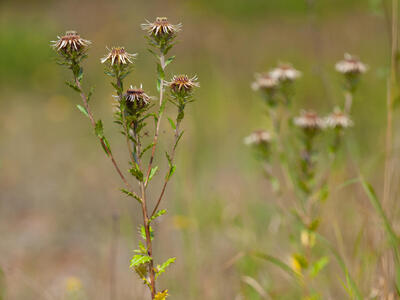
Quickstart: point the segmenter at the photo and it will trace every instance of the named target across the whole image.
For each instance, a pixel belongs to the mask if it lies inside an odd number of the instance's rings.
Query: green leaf
[[[90,100],[94,92],[94,86],[92,86],[89,91],[88,95],[87,96],[87,102],[89,103]]]
[[[157,91],[160,92],[161,88],[161,82],[160,78],[158,78],[156,83],[157,87]]]
[[[150,222],[159,217],[163,215],[167,212],[164,208],[163,210],[160,210],[155,213],[150,219]]]
[[[164,67],[168,66],[175,58],[175,56],[173,56],[169,58],[165,61]]]
[[[151,180],[156,173],[158,169],[158,166],[156,166],[152,168],[150,174],[149,173],[149,177],[148,181],[152,181]]]
[[[149,263],[152,259],[151,257],[143,255],[141,255],[137,254],[139,255],[134,255],[130,262],[130,266],[131,268],[139,266],[143,264]]]
[[[327,257],[323,257],[320,259],[312,265],[311,270],[311,275],[312,277],[316,277],[319,273],[329,262],[329,258]]]
[[[89,117],[88,113],[86,109],[87,108],[85,108],[82,106],[78,104],[77,107],[86,117]]]
[[[165,74],[164,70],[161,65],[162,64],[157,63],[157,70],[159,79],[164,80],[165,78]]]
[[[67,81],[65,82],[67,86],[68,86],[74,90],[79,93],[81,93],[81,91],[77,85],[71,82]]]
[[[171,264],[175,262],[176,258],[169,258],[168,260],[161,265],[157,265],[156,278],[157,279],[159,275],[160,275],[165,272],[166,268]]]
[[[101,136],[101,141],[104,143],[101,143],[101,145],[103,149],[107,156],[109,155],[110,152],[111,154],[111,150],[110,145],[107,139],[103,136],[102,138]]]
[[[151,149],[154,144],[155,143],[152,143],[150,144],[143,149],[140,155],[140,159],[149,149]]]
[[[95,127],[95,133],[97,137],[102,138],[104,137],[103,129],[103,125],[101,120],[100,120],[96,122]]]
[[[78,73],[77,79],[80,83],[83,78],[84,72],[83,74],[83,69],[84,68],[80,67]]]
[[[135,166],[130,169],[129,171],[138,181],[142,182],[143,180],[143,174],[138,165],[136,163]]]
[[[120,189],[120,190],[127,195],[135,199],[140,203],[142,203],[141,197],[140,199],[136,194],[135,194],[123,188]]]
[[[171,118],[168,117],[168,120],[171,126],[175,131],[176,127],[176,126],[174,122]]]
[[[146,241],[146,233],[145,229],[143,225],[141,225],[140,229],[140,233],[144,241],[145,239]],[[150,235],[151,240],[155,239],[154,238],[154,232],[152,227],[150,226],[149,225]]]
[[[176,167],[175,165],[171,165],[171,166],[168,173],[167,174],[166,179],[169,180],[175,172],[176,168]]]

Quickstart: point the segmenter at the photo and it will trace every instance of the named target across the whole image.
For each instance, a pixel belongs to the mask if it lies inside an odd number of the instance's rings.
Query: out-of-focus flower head
[[[281,64],[276,68],[274,69],[269,73],[272,78],[279,81],[293,81],[297,79],[301,76],[301,72],[297,70],[290,64]]]
[[[336,107],[332,113],[326,117],[324,121],[325,121],[326,126],[330,128],[347,128],[353,126],[353,122],[348,115],[343,112],[338,108]]]
[[[294,124],[298,127],[307,130],[317,130],[324,129],[325,127],[325,123],[315,112],[311,111],[308,111],[302,110],[300,116],[294,118]]]

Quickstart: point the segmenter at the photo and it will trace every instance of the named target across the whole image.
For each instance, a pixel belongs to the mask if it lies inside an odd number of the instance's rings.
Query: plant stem
[[[345,94],[345,102],[344,111],[346,114],[350,114],[352,106],[353,100],[353,93],[349,91],[346,91]]]
[[[115,169],[129,191],[136,196],[137,196],[128,182],[126,178],[121,171],[112,153],[106,144],[104,138],[99,137],[99,139],[101,143],[112,163]],[[74,80],[77,86],[80,90],[80,95],[82,99],[84,105],[89,117],[91,124],[94,128],[96,127],[96,123],[87,101],[87,98],[85,94],[82,89],[81,85],[78,79],[74,75]]]
[[[147,254],[151,259],[148,265],[148,269],[150,277],[150,290],[152,299],[154,299],[156,294],[156,288],[155,277],[153,257],[152,244],[150,228],[150,222],[147,210],[146,189],[144,181],[139,182],[141,193],[141,197],[142,201],[141,204],[143,219],[143,225],[145,230]],[[140,136],[135,132],[134,132],[136,144],[137,162],[139,168],[141,171],[141,158],[140,160],[141,152],[141,147]]]
[[[151,170],[153,162],[155,156],[155,152],[158,141],[159,131],[160,126],[163,113],[163,107],[162,109],[164,98],[163,100],[164,90],[164,79],[160,78],[160,86],[159,101],[159,105],[160,109],[157,121],[156,126],[154,137],[152,150],[150,159],[147,172],[145,179],[145,185],[144,183],[145,188],[147,187]],[[160,54],[160,64],[163,71],[165,70],[165,59],[164,54]]]
[[[169,177],[166,177],[160,194],[157,202],[151,214],[151,218],[156,213],[163,197],[168,183],[169,181]],[[179,126],[180,128],[180,121],[177,121],[175,132],[175,134],[174,145],[170,155],[171,161],[173,161],[175,156],[178,139],[180,135]]]

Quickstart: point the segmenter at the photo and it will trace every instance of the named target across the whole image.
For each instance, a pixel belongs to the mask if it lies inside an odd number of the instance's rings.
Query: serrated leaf
[[[129,171],[138,181],[142,182],[143,180],[143,174],[138,165],[136,164],[135,163],[134,167],[132,167]]]
[[[86,117],[89,117],[88,113],[86,109],[87,108],[85,108],[82,106],[78,104],[77,107]]]
[[[148,263],[152,260],[152,258],[148,256],[137,254],[139,255],[134,255],[130,262],[130,265],[131,269],[133,267],[141,266],[140,265]]]
[[[120,189],[120,190],[127,195],[135,199],[140,203],[142,203],[142,200],[135,194],[123,188]]]
[[[165,271],[168,266],[176,261],[176,258],[169,258],[168,260],[161,265],[157,265],[156,278],[157,279],[159,275],[160,275],[165,272]]]
[[[164,208],[163,210],[160,210],[155,213],[150,219],[150,221],[152,221],[157,218],[163,215],[167,212]]]
[[[152,168],[150,174],[149,173],[149,177],[148,181],[152,181],[151,180],[156,173],[158,169],[158,166],[156,166]]]
[[[142,236],[143,240],[146,240],[146,234],[145,229],[143,225],[141,225],[140,230],[141,238]],[[154,238],[154,232],[152,227],[150,226],[149,225],[150,235],[151,240],[155,239]]]
[[[67,86],[68,86],[74,90],[79,93],[81,93],[81,91],[78,86],[75,85],[75,84],[68,81],[65,82]]]

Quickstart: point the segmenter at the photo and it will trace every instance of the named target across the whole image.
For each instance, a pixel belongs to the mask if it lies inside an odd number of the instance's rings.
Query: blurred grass
[[[119,239],[118,275],[119,299],[143,299],[141,284],[128,268],[128,262],[137,241],[138,211],[136,206],[118,192],[119,182],[106,160],[86,121],[74,107],[80,100],[62,84],[70,75],[56,64],[48,42],[67,29],[76,29],[85,37],[94,41],[89,60],[84,64],[87,71],[85,83],[97,85],[92,108],[105,121],[106,131],[120,160],[125,157],[123,142],[111,120],[111,102],[112,88],[103,74],[99,59],[105,52],[105,46],[124,45],[132,52],[139,52],[135,73],[127,79],[137,85],[142,82],[151,95],[155,95],[155,66],[147,50],[139,24],[158,15],[167,15],[173,22],[183,21],[184,29],[174,53],[178,56],[169,73],[195,73],[199,75],[201,86],[184,122],[185,136],[178,153],[178,168],[164,205],[171,207],[171,213],[157,229],[159,233],[155,254],[161,259],[171,256],[179,257],[170,274],[162,278],[162,286],[169,287],[173,299],[234,299],[243,287],[248,299],[260,299],[254,290],[240,282],[241,275],[253,276],[265,287],[272,287],[276,293],[283,292],[292,283],[278,270],[251,258],[240,259],[235,267],[222,267],[237,253],[255,245],[288,259],[292,242],[286,238],[291,232],[287,222],[276,210],[273,197],[248,149],[241,142],[251,130],[263,127],[266,122],[261,101],[250,89],[253,73],[269,69],[279,61],[291,62],[305,74],[297,86],[296,108],[313,108],[325,114],[343,101],[340,90],[340,79],[332,68],[346,51],[360,56],[370,67],[356,96],[354,110],[355,127],[349,135],[347,147],[349,158],[343,158],[336,168],[333,183],[340,183],[358,175],[358,167],[378,185],[381,172],[383,131],[385,115],[385,77],[388,61],[388,41],[384,19],[371,8],[373,1],[320,0],[312,13],[304,2],[296,0],[278,1],[137,1],[20,1],[2,1],[0,13],[0,142],[0,235],[0,264],[6,273],[9,299],[41,299],[49,294],[48,299],[61,299],[66,277],[78,276],[91,299],[104,299],[107,292],[108,258],[112,211],[121,213],[121,233]],[[343,229],[344,253],[363,290],[367,290],[375,278],[373,274],[380,243],[369,238],[369,233],[376,233],[376,223],[358,188],[348,187],[332,195],[324,209],[323,231],[334,240],[331,224],[336,223]],[[337,278],[326,277],[326,297],[341,298],[344,294]],[[371,247],[374,251],[353,255],[353,243],[363,225],[362,247]],[[283,275],[280,284],[271,280]],[[333,262],[328,268],[339,269]],[[343,215],[334,214],[339,208]],[[166,162],[159,162],[164,170]],[[172,133],[165,131],[163,138]]]

